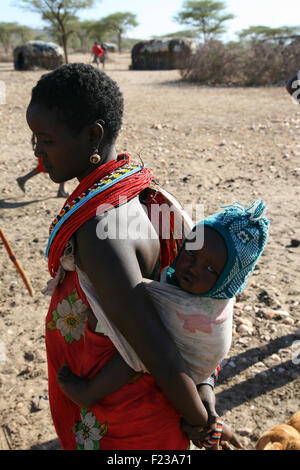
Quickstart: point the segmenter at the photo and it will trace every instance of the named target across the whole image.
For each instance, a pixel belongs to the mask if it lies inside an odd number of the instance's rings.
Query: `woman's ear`
[[[94,149],[98,149],[103,139],[104,135],[104,130],[102,126],[99,122],[95,122],[95,123],[89,126],[89,140],[91,144],[91,145]]]

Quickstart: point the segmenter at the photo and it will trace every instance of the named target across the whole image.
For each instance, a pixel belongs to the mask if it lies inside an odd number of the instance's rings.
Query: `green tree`
[[[3,46],[6,53],[8,52],[9,48],[15,45],[26,42],[34,37],[34,31],[30,27],[21,25],[15,22],[0,22],[0,42]]]
[[[63,46],[65,58],[65,62],[68,63],[67,43],[70,35],[74,33],[74,23],[77,18],[76,14],[83,9],[91,8],[94,4],[96,0],[15,0],[14,4],[19,7],[33,12],[38,13],[42,16],[42,19],[49,23],[51,30],[56,32],[56,33],[61,39],[61,45]]]
[[[111,23],[111,22],[106,20],[106,18],[102,18],[101,20],[95,21],[90,30],[90,33],[91,37],[99,43],[103,42],[108,39],[109,35],[113,32],[114,32],[114,27]]]
[[[130,29],[139,25],[136,19],[136,15],[132,13],[128,12],[117,12],[106,17],[101,19],[102,25],[109,30],[117,35],[117,38],[119,51],[121,54],[122,46],[122,39],[124,34]]]
[[[176,32],[164,34],[165,35],[156,36],[158,35],[153,36],[153,38],[186,38],[193,39],[198,37],[198,32],[193,29],[190,29],[186,30],[181,30]]]
[[[268,26],[260,25],[254,25],[244,29],[238,33],[239,39],[242,40],[248,40],[252,41],[261,40],[280,40],[284,38],[289,38],[300,34],[300,26],[284,26],[273,28]]]
[[[34,30],[31,28],[27,26],[23,25],[18,25],[15,34],[18,39],[18,42],[24,43],[34,38],[35,34]]]
[[[0,42],[3,46],[6,53],[8,52],[9,48],[12,44],[12,40],[15,30],[18,25],[17,23],[7,22],[1,22],[0,25]]]
[[[90,44],[93,36],[94,35],[93,31],[96,21],[92,20],[83,20],[81,21],[76,21],[74,24],[74,30],[75,34],[78,38],[80,43],[80,47],[83,49],[86,49],[90,48]]]
[[[175,17],[175,19],[179,24],[188,25],[196,29],[202,35],[204,44],[209,39],[215,38],[226,31],[225,24],[228,21],[234,18],[233,14],[225,12],[226,6],[225,2],[221,1],[205,0],[196,1],[192,0],[188,0],[183,3],[183,8]]]
[[[73,44],[77,38],[77,42],[79,42],[81,49],[90,50],[95,41],[99,43],[104,42],[108,37],[111,31],[110,27],[101,20],[83,20],[81,21],[77,19],[73,23],[72,27],[74,34],[72,38]]]

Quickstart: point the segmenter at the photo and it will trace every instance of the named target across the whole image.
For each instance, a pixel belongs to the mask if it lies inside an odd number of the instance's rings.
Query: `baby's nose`
[[[192,263],[189,267],[189,271],[194,275],[196,276],[197,275],[201,272],[201,267],[198,267],[200,266],[196,264],[198,263]]]

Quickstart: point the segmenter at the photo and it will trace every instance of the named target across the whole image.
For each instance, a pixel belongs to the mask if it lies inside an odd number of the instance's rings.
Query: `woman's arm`
[[[100,241],[96,234],[98,222],[96,218],[90,220],[77,232],[76,261],[81,269],[87,274],[97,294],[101,300],[102,306],[107,315],[128,341],[139,356],[164,393],[173,405],[189,424],[206,426],[207,422],[207,412],[200,399],[195,385],[181,356],[161,321],[154,305],[142,282],[142,275],[138,259],[142,255],[137,253],[136,244],[130,240],[113,240],[108,238]],[[150,274],[145,272],[145,276]]]

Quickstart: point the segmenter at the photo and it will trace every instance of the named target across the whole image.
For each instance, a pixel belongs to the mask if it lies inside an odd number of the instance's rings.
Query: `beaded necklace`
[[[48,258],[51,245],[56,234],[69,217],[92,198],[125,178],[130,176],[142,170],[142,166],[135,164],[130,164],[128,163],[107,175],[96,182],[89,188],[73,200],[68,204],[64,205],[60,212],[51,223],[49,230],[49,237],[46,249],[46,255]]]

